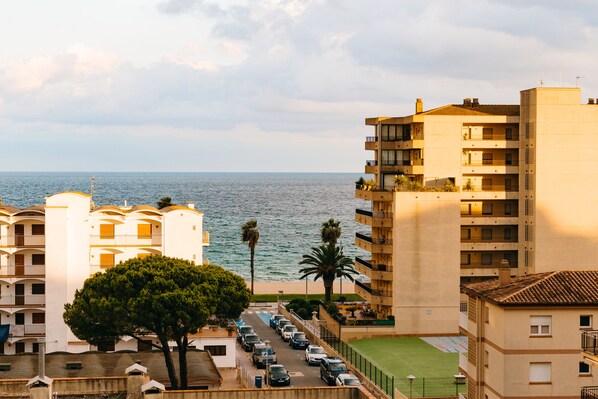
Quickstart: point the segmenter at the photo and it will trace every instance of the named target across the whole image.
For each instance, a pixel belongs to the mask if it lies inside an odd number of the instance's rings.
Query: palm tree
[[[257,227],[257,222],[255,219],[251,219],[241,226],[242,234],[242,242],[248,244],[250,251],[250,260],[251,282],[251,294],[254,295],[254,260],[255,248],[258,242],[259,238],[259,230]]]
[[[321,233],[321,239],[323,243],[331,246],[335,246],[338,239],[340,238],[341,234],[340,221],[335,220],[331,218],[327,221],[323,223],[320,231]]]
[[[303,279],[315,274],[314,281],[321,277],[324,283],[325,293],[325,301],[330,303],[333,289],[333,285],[335,278],[345,276],[354,282],[354,278],[350,275],[358,273],[353,267],[353,261],[348,257],[343,254],[342,247],[338,247],[324,244],[317,247],[312,247],[312,254],[303,255],[303,260],[298,264],[310,266],[302,268],[299,272],[304,274],[299,279]]]

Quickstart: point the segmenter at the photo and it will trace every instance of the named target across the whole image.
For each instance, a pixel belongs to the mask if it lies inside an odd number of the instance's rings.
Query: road
[[[305,350],[293,350],[267,323],[269,316],[276,311],[271,308],[250,308],[243,313],[242,317],[245,323],[252,326],[262,340],[269,340],[277,355],[278,364],[283,364],[291,376],[291,385],[296,387],[317,386],[325,386],[326,384],[319,378],[319,367],[312,366],[308,366],[304,360]],[[245,355],[251,363],[251,353],[244,352],[241,346],[237,343],[241,356]]]

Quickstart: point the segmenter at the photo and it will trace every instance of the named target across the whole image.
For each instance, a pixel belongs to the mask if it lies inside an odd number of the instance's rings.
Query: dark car
[[[253,327],[249,325],[238,326],[237,333],[238,331],[237,339],[239,343],[242,343],[243,336],[247,334],[253,334],[254,332]]]
[[[335,385],[335,381],[338,376],[343,373],[347,373],[347,368],[342,359],[336,357],[322,358],[320,365],[320,378],[324,380],[328,385]]]
[[[294,349],[302,349],[306,348],[309,344],[309,342],[307,338],[306,337],[305,333],[301,332],[296,332],[291,335],[291,337],[289,341],[289,345]]]
[[[283,365],[277,365],[268,365],[266,372],[266,384],[270,386],[288,386],[292,383],[289,375],[287,371]]]
[[[274,314],[276,315],[272,315],[269,321],[269,324],[271,328],[276,329],[276,328],[278,324],[279,320],[284,319],[284,315],[278,314]]]
[[[254,344],[253,349],[252,360],[254,364],[257,368],[266,368],[268,365],[277,363],[277,358],[276,353],[270,345],[268,340],[263,343],[258,343]]]
[[[260,343],[262,342],[258,335],[256,334],[246,334],[243,338],[243,339],[241,344],[245,351],[248,352],[252,351],[255,344]]]
[[[278,323],[276,329],[277,333],[282,336],[282,333],[285,325],[291,324],[291,321],[287,319],[280,319]]]

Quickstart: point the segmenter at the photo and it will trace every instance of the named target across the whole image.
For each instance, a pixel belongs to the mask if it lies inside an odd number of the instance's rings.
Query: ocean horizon
[[[256,248],[255,261],[256,281],[298,281],[299,260],[315,246],[320,244],[320,228],[322,223],[331,218],[341,220],[342,235],[340,242],[347,256],[353,257],[365,253],[354,245],[355,232],[366,230],[354,221],[355,209],[364,206],[364,202],[354,198],[355,181],[364,174],[356,173],[297,172],[0,172],[0,197],[4,204],[21,208],[43,204],[46,196],[65,191],[90,192],[92,176],[94,188],[93,199],[95,205],[155,205],[161,197],[170,196],[174,203],[184,205],[192,202],[204,215],[204,231],[210,231],[211,239],[210,246],[204,248],[204,258],[249,279],[249,249],[241,240],[241,225],[251,218],[257,219],[260,230],[260,239]]]

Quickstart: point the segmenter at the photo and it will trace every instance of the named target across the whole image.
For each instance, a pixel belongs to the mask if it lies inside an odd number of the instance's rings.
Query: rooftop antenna
[[[90,179],[90,205],[92,209],[96,206],[94,205],[93,201],[93,196],[95,192],[95,190],[94,186],[95,178],[93,175]]]

